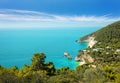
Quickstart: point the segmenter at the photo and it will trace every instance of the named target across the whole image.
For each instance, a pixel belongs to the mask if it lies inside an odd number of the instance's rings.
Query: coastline
[[[81,66],[85,64],[86,64],[86,58],[89,62],[90,60],[90,63],[94,62],[94,60],[91,56],[86,53],[86,50],[81,50],[85,53],[82,55],[81,56],[83,57],[77,57],[77,55],[75,59],[77,62],[77,58],[79,62],[79,66]],[[88,47],[91,48],[98,42],[96,41],[94,36],[90,36],[85,40],[83,41],[87,42],[87,49]]]

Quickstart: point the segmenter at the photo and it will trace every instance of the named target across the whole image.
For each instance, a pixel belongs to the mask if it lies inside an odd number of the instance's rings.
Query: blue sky
[[[68,26],[83,26],[87,24],[88,26],[92,25],[99,26],[103,26],[112,22],[119,20],[120,16],[120,0],[0,0],[0,27],[8,27],[8,26],[15,27],[20,25],[28,27],[30,26],[33,27],[38,27],[43,26],[41,27],[47,26],[45,27],[52,26],[60,26],[61,28],[61,25]],[[13,23],[15,22],[16,24]],[[7,26],[5,26],[6,24]]]

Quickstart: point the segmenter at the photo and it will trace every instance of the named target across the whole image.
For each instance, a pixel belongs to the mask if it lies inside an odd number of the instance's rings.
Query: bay
[[[69,27],[61,28],[49,28],[49,27],[45,29],[38,28],[28,29],[0,29],[0,65],[4,66],[5,67],[11,67],[15,65],[20,68],[21,68],[25,65],[24,64],[30,65],[31,63],[30,59],[32,58],[33,54],[37,52],[41,52],[45,53],[46,57],[47,57],[45,61],[48,62],[53,62],[55,66],[55,68],[68,67],[69,67],[72,69],[76,68],[79,64],[79,63],[74,60],[75,56],[78,54],[78,50],[84,49],[87,48],[87,43],[83,42],[79,43],[74,42],[78,39],[99,29],[101,28],[99,27],[77,27],[67,28]],[[63,54],[64,52],[68,52],[72,57],[72,60],[68,60]]]

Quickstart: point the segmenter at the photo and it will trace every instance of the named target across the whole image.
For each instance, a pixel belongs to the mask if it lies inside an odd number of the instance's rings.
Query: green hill
[[[103,48],[107,46],[113,47],[113,49],[119,49],[120,47],[120,21],[116,21],[118,22],[115,22],[99,30],[94,33],[93,33],[95,37],[95,41],[96,40],[99,42],[101,42],[100,46],[98,43],[94,46],[97,47],[103,47]]]
[[[102,81],[98,83],[120,83],[120,71],[116,71],[116,70],[120,70],[120,21],[116,21],[118,22],[115,22],[93,33],[83,37],[83,38],[80,39],[80,41],[82,41],[86,40],[90,37],[95,37],[95,40],[97,40],[97,43],[91,48],[84,49],[86,50],[86,53],[84,54],[88,54],[94,58],[94,62],[93,64],[97,66],[96,69],[98,68],[102,68],[102,71],[104,71],[104,75],[103,75],[101,71],[100,74],[101,72],[101,76],[106,76],[105,77],[105,79],[109,79],[105,82],[105,80],[103,78],[98,80],[104,80],[104,82]],[[92,72],[91,75],[93,75]],[[81,55],[80,53],[79,56]]]
[[[120,21],[119,21],[117,22],[116,22],[105,27],[101,29],[94,33],[96,40],[102,42],[107,42],[105,43],[115,41],[120,41]]]
[[[96,38],[94,39],[98,41],[98,43],[94,46],[100,47],[98,46],[102,47],[109,46],[116,48],[120,48],[120,21],[118,21],[113,23],[109,25],[108,25],[105,27],[104,27],[101,29],[93,33],[87,35],[79,39],[81,40],[79,40],[80,42],[88,39],[88,37],[93,36]],[[101,44],[102,45],[98,45],[99,41]]]

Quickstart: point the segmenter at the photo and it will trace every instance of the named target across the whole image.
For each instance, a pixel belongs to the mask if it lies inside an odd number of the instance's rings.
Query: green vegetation
[[[0,67],[0,83],[97,83],[95,82],[102,83],[119,83],[120,81],[120,73],[119,68],[120,70],[120,64],[113,65],[115,66],[113,67],[106,65],[108,64],[102,65],[100,65],[96,68],[89,67],[89,65],[87,64],[82,66],[78,66],[75,70],[71,70],[67,67],[68,68],[55,69],[53,63],[50,62],[46,63],[44,62],[45,58],[45,55],[42,53],[37,53],[33,55],[32,62],[30,66],[26,65],[24,65],[24,67],[20,69],[19,70],[16,66],[9,68],[5,68],[1,66]]]
[[[46,64],[45,59],[46,57],[44,53],[35,53],[31,60],[32,63],[29,65],[24,65],[24,67],[20,69],[19,70],[16,66],[9,68],[5,68],[1,66],[0,67],[0,83],[120,83],[120,21],[117,22],[107,26],[100,30],[94,33],[91,34],[93,35],[89,35],[81,39],[85,39],[89,36],[90,36],[94,35],[96,40],[99,41],[92,47],[94,48],[88,48],[84,50],[86,50],[86,54],[88,54],[94,58],[95,59],[93,63],[89,63],[81,66],[79,66],[74,70],[69,69],[68,67],[66,68],[56,69],[54,68],[54,64],[51,62],[47,62]],[[82,53],[83,55],[83,51],[80,50],[81,53],[77,55],[81,56]],[[92,67],[92,65],[94,65],[97,67]]]
[[[44,53],[38,53],[34,54],[34,55],[31,60],[32,62],[30,66],[26,65],[24,65],[24,67],[20,69],[19,70],[16,66],[9,68],[5,68],[1,66],[0,67],[0,83],[79,83],[80,79],[82,79],[82,75],[87,67],[79,67],[75,70],[71,70],[67,67],[68,68],[55,69],[53,63],[51,62],[46,63],[44,62],[46,57],[45,57]]]
[[[116,22],[101,29],[94,33],[95,36],[97,41],[102,42],[109,43],[107,42],[111,43],[117,41],[115,42],[120,41],[120,21],[119,21],[117,22]]]
[[[104,47],[105,45],[108,46],[113,47],[115,49],[120,48],[120,21],[119,21],[117,22],[116,22],[101,29],[94,33],[95,37],[97,41],[101,42],[102,43],[98,45],[97,43],[97,45],[100,47]]]
[[[26,65],[24,65],[24,67],[20,69],[19,70],[16,66],[9,68],[5,68],[1,66],[0,67],[0,83],[97,83],[95,82],[101,83],[105,82],[105,83],[109,81],[109,82],[114,83],[114,82],[119,83],[120,81],[120,71],[116,69],[120,69],[120,66],[115,67],[117,68],[112,68],[108,66],[102,66],[102,65],[96,68],[89,67],[88,65],[85,65],[77,67],[75,70],[71,70],[68,68],[55,69],[53,63],[51,62],[45,63],[44,61],[45,59],[45,55],[42,53],[36,53],[31,60],[32,60],[32,62],[30,66]]]
[[[105,27],[99,30],[98,31],[84,37],[82,39],[88,38],[90,36],[94,36],[95,38],[96,41],[97,39],[97,43],[91,48],[89,48],[85,49],[87,53],[88,54],[92,56],[95,60],[94,63],[91,64],[96,65],[96,69],[100,67],[103,69],[101,70],[105,72],[101,72],[101,74],[99,76],[103,73],[103,75],[101,76],[105,76],[105,77],[101,79],[103,80],[105,78],[105,80],[108,80],[104,83],[108,82],[106,83],[120,83],[120,77],[117,76],[120,76],[120,72],[117,70],[120,70],[120,21],[116,22]],[[81,55],[80,53],[79,56]],[[102,83],[104,82],[99,82]]]

